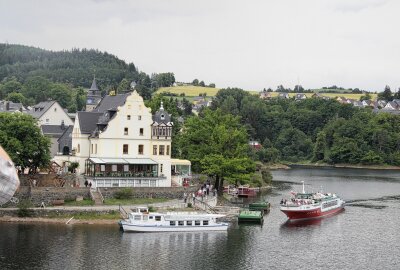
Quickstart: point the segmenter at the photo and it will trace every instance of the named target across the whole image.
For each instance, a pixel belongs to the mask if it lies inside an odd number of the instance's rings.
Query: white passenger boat
[[[149,212],[147,207],[141,207],[135,209],[133,212],[128,214],[128,218],[120,221],[119,223],[123,230],[127,232],[180,232],[203,231],[226,231],[228,228],[228,223],[220,222],[218,220],[226,215],[214,214],[203,214],[195,212],[177,212],[161,213]]]

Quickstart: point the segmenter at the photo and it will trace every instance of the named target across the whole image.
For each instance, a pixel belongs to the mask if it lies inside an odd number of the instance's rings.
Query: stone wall
[[[14,196],[19,201],[28,200],[35,206],[40,206],[43,201],[46,206],[51,205],[53,201],[58,200],[75,200],[79,195],[85,199],[90,199],[89,188],[84,188],[62,187],[31,187],[21,186],[17,191]],[[18,205],[17,201],[11,201],[4,205],[4,207],[15,207]]]
[[[58,200],[75,200],[79,195],[85,199],[90,199],[90,195],[89,188],[85,188],[63,187],[37,187],[35,188],[31,188],[30,199],[33,205],[38,206],[43,202],[47,205],[51,205],[53,201]]]
[[[179,187],[140,187],[136,188],[128,188],[132,190],[132,198],[155,198],[178,199],[182,199],[185,192],[188,194],[189,193],[195,192],[199,189],[196,187],[191,187],[187,188]],[[106,199],[115,198],[115,193],[123,189],[128,189],[126,188],[99,188],[105,200]]]

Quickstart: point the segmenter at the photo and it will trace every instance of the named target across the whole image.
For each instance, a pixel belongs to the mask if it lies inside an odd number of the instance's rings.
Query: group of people
[[[217,190],[210,182],[206,182],[208,183],[203,184],[197,192],[189,193],[184,192],[183,197],[184,203],[191,203],[194,205],[197,198],[202,201],[203,201],[205,197],[206,200],[211,193],[212,196],[216,196],[217,194]]]
[[[87,187],[91,188],[92,186],[92,182],[88,182],[88,180],[84,180],[86,181],[84,183],[85,187]]]

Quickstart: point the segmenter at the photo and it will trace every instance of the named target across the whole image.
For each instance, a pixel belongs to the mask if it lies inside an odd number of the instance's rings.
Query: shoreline
[[[381,166],[383,165],[372,165],[352,164],[336,164],[332,165],[328,164],[288,164],[289,168],[296,167],[301,167],[308,168],[306,167],[313,168],[342,168],[357,169],[361,169],[382,170],[400,170],[400,166],[395,166],[387,165]]]
[[[373,165],[351,164],[332,164],[334,165],[323,163],[294,163],[280,164],[281,163],[277,164],[265,165],[271,170],[289,170],[293,168],[339,168],[360,169],[382,170],[400,170],[400,166],[384,165]]]
[[[53,218],[31,217],[17,217],[7,216],[3,216],[1,217],[0,218],[0,223],[28,223],[55,224],[73,225],[77,224],[79,225],[83,224],[88,225],[114,225],[118,226],[118,221],[120,220],[106,219],[73,219],[67,224],[67,223],[70,218]]]

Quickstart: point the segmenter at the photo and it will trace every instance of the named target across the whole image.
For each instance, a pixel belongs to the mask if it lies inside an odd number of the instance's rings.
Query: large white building
[[[142,97],[135,91],[129,94],[110,96],[105,96],[92,112],[77,112],[72,134],[72,156],[57,156],[54,160],[61,164],[66,161],[74,161],[79,162],[78,173],[83,173],[87,179],[93,183],[94,187],[168,187],[172,185],[172,173],[176,179],[176,184],[182,184],[182,179],[190,176],[190,163],[171,159],[171,140],[173,124],[170,116],[161,105],[159,110],[152,116],[151,109],[146,107]],[[182,163],[187,165],[182,169]]]

